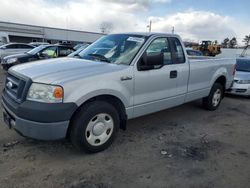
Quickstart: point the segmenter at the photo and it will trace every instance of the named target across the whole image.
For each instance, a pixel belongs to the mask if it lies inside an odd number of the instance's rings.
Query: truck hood
[[[35,82],[45,83],[52,84],[58,84],[72,80],[108,73],[112,72],[116,72],[128,68],[128,65],[120,65],[112,64],[104,62],[91,61],[87,60],[72,58],[58,58],[56,59],[52,59],[33,62],[15,66],[10,69],[9,72],[20,74],[30,78]]]

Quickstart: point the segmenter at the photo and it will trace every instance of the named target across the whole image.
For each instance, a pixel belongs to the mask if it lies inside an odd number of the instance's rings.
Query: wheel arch
[[[72,121],[83,105],[85,105],[90,102],[97,101],[105,101],[111,104],[116,109],[119,114],[120,120],[120,128],[124,130],[126,130],[127,117],[126,110],[125,106],[122,100],[118,97],[114,95],[106,94],[100,94],[102,95],[93,96],[90,98],[86,100],[80,105],[78,107],[75,111],[71,117],[69,125],[67,132],[67,136],[68,138],[72,125]]]
[[[214,84],[215,83],[220,83],[223,87],[225,92],[226,87],[228,72],[226,68],[227,67],[221,67],[217,69],[214,73],[210,82],[210,84],[211,88]]]
[[[222,85],[224,90],[223,92],[224,92],[226,88],[226,84],[227,80],[226,81],[226,76],[222,75],[218,77],[214,82],[214,83],[218,83]]]

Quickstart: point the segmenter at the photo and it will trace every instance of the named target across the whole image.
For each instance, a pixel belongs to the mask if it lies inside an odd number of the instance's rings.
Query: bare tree
[[[236,37],[233,37],[229,42],[229,48],[235,48],[237,45],[237,41]]]
[[[224,48],[228,48],[229,43],[230,39],[229,38],[225,38],[221,44],[222,47]]]
[[[100,25],[101,34],[102,33],[107,34],[111,32],[113,29],[113,24],[110,22],[102,22]]]
[[[246,44],[244,45],[249,45],[250,43],[250,35],[246,35],[244,39],[243,38],[243,42]]]

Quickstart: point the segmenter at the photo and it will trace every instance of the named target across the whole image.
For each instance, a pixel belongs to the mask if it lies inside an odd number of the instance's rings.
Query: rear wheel
[[[114,139],[118,129],[120,121],[119,119],[119,115],[114,106],[106,102],[102,101],[93,101],[81,107],[82,108],[78,111],[73,120],[71,126],[70,138],[74,146],[81,150],[89,152],[97,152],[101,151],[105,149],[111,145]]]
[[[205,98],[203,98],[203,106],[208,110],[212,111],[216,110],[219,106],[223,97],[224,90],[222,85],[219,83],[215,83],[211,89],[209,96]]]

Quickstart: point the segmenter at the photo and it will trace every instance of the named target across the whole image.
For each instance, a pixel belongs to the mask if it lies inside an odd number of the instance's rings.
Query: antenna
[[[172,28],[172,34],[174,34],[175,30],[174,25]]]
[[[151,19],[148,26],[147,24],[147,28],[149,28],[149,32],[151,32],[152,28],[152,22]]]

